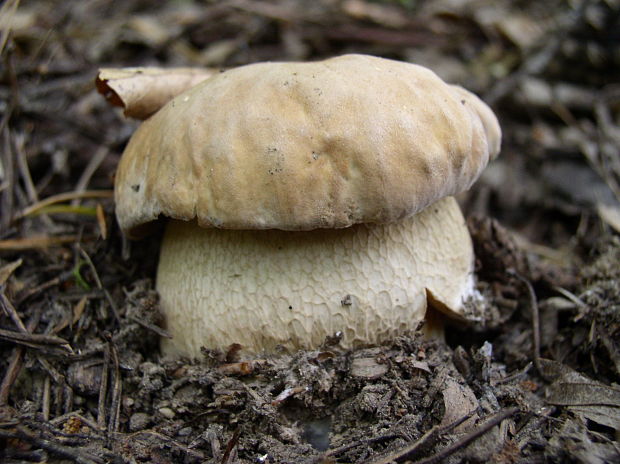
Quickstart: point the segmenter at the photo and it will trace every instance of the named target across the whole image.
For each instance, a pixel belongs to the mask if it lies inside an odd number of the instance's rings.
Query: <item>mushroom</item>
[[[131,238],[140,238],[157,219],[167,219],[157,275],[160,304],[172,339],[161,341],[164,354],[197,356],[201,347],[223,349],[236,342],[252,353],[319,347],[330,335],[339,334],[342,348],[376,344],[416,329],[424,317],[429,304],[456,317],[463,313],[464,302],[475,294],[472,242],[454,195],[469,188],[499,149],[501,134],[495,115],[480,99],[464,89],[447,84],[422,66],[363,55],[347,55],[316,63],[257,63],[220,73],[174,98],[138,128],[127,146],[118,167],[115,189],[116,213],[121,229]]]

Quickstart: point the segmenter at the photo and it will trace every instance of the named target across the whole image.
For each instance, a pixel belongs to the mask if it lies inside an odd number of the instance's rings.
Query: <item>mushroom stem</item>
[[[317,349],[329,335],[342,331],[341,347],[347,348],[380,343],[414,330],[424,318],[427,305],[426,289],[446,308],[456,313],[461,312],[462,302],[473,293],[473,250],[464,219],[454,198],[449,197],[435,203],[411,218],[388,224],[361,224],[349,228],[332,230],[325,229],[308,232],[202,229],[193,222],[169,221],[162,245],[157,281],[167,328],[174,338],[161,341],[164,354],[198,356],[201,348],[224,349],[233,343],[240,343],[248,352],[257,353],[274,350],[280,345],[287,349]]]

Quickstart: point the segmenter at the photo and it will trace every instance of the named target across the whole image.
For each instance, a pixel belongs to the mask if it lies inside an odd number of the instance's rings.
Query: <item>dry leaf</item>
[[[478,408],[479,404],[473,391],[465,384],[462,385],[451,379],[448,379],[442,392],[445,408],[445,412],[439,427],[444,427],[467,415]],[[473,416],[455,428],[455,432],[462,432],[466,430],[474,424],[478,418],[478,414],[474,414]]]
[[[576,382],[572,380],[564,381],[563,379],[553,383],[548,389],[547,394],[547,401],[552,404],[556,405],[575,406],[602,405],[614,406],[620,409],[620,389],[607,386],[596,381],[582,382]]]
[[[218,72],[218,70],[209,68],[172,68],[143,67],[139,68],[104,68],[100,70],[96,79],[96,86],[99,93],[103,95],[110,104],[124,108],[125,116],[143,120],[149,117],[176,96],[194,86]]]
[[[548,444],[547,451],[550,456],[555,456],[554,462],[569,462],[593,464],[604,464],[613,462],[617,462],[618,455],[618,451],[613,442],[606,442],[592,437],[584,424],[573,420],[565,420],[558,433],[553,436]]]
[[[548,403],[561,406],[566,406],[573,414],[620,431],[620,389],[606,385],[591,379],[555,361],[541,359],[542,364],[545,374],[556,379],[547,389],[546,394]]]

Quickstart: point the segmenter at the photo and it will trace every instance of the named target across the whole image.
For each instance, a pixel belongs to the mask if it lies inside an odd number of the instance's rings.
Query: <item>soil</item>
[[[547,2],[475,2],[294,0],[213,2],[167,1],[152,7],[147,1],[6,1],[0,8],[0,346],[0,458],[1,462],[155,463],[338,463],[444,462],[451,463],[620,462],[620,109],[620,6],[617,1]],[[161,232],[131,243],[117,229],[111,195],[115,167],[138,122],[126,119],[93,90],[97,69],[106,66],[204,66],[225,68],[263,60],[311,60],[349,52],[367,53],[425,64],[452,82],[458,82],[482,96],[495,109],[504,131],[502,153],[472,189],[460,198],[475,245],[478,289],[485,298],[469,307],[475,321],[466,326],[446,321],[446,340],[429,340],[417,332],[383,345],[346,352],[332,339],[319,349],[250,358],[236,345],[224,353],[205,350],[199,359],[163,359],[159,352],[159,337],[165,335],[154,283]]]

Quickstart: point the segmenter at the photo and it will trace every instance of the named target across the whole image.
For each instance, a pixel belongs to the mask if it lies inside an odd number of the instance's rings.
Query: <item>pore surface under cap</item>
[[[479,105],[485,105],[468,92],[454,89],[429,70],[416,65],[362,55],[348,55],[314,63],[261,63],[233,69],[211,78],[175,98],[142,125],[133,136],[121,160],[116,179],[117,216],[122,229],[130,235],[139,235],[135,229],[162,216],[185,220],[196,220],[200,226],[239,229],[260,229],[309,230],[317,228],[340,228],[363,222],[391,222],[415,213],[438,199],[468,189],[499,147],[499,127],[495,119],[481,121]]]
[[[232,343],[239,343],[249,352],[273,352],[278,345],[290,350],[318,348],[328,335],[342,332],[341,349],[381,343],[413,330],[423,320],[427,306],[427,292],[431,293],[434,301],[455,314],[461,313],[464,300],[473,295],[473,251],[465,221],[454,198],[448,196],[413,217],[389,224],[362,224],[346,229],[305,232],[203,229],[192,222],[172,221],[168,223],[162,246],[156,286],[166,318],[166,328],[173,338],[162,340],[162,349],[165,354],[199,356],[201,347],[224,350]]]

